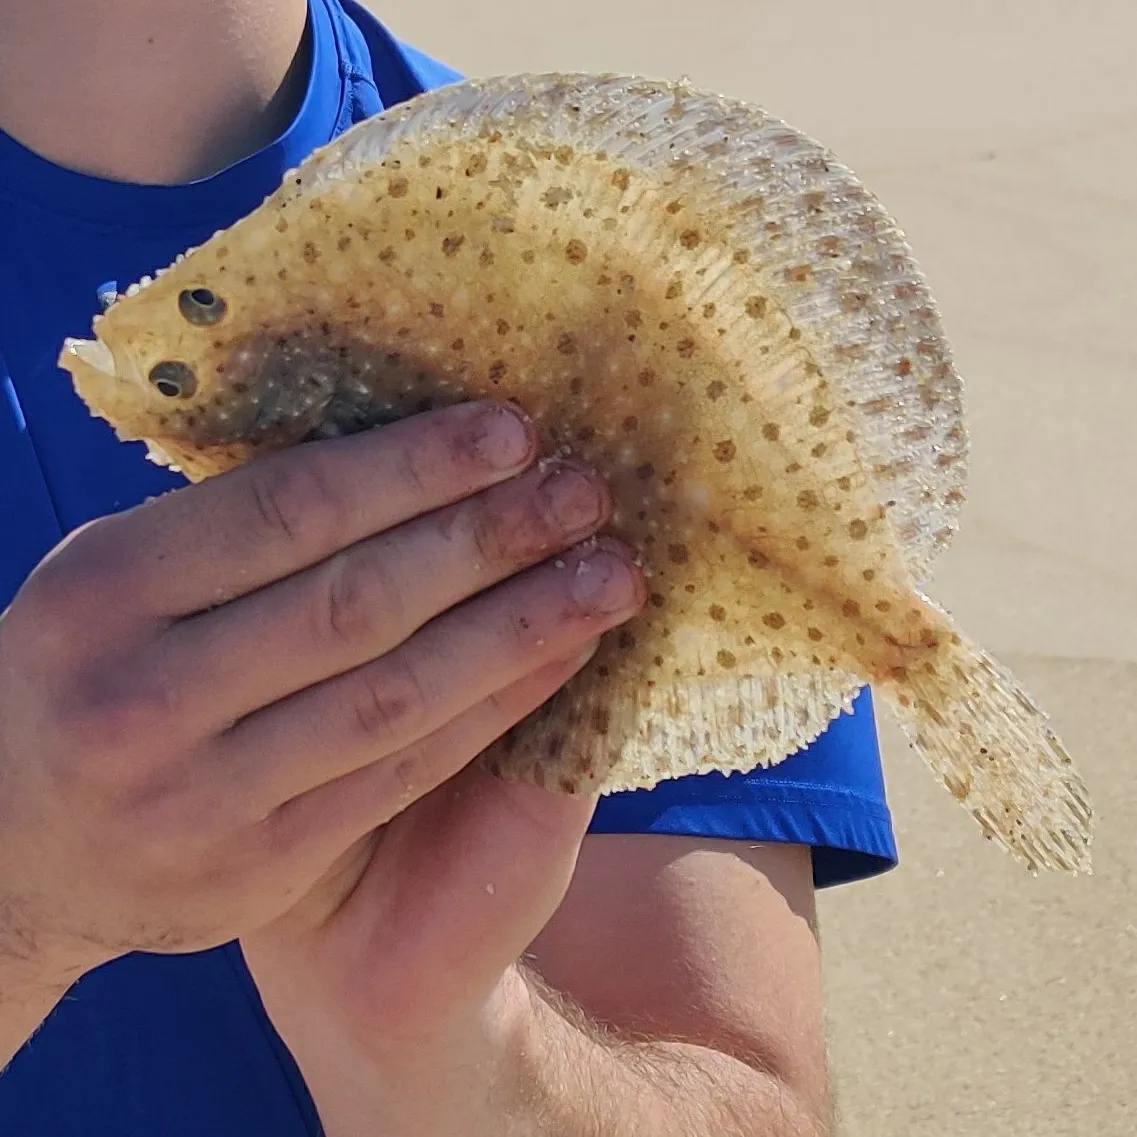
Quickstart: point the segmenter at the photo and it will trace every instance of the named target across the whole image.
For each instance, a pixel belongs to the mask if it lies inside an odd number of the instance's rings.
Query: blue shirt
[[[201,181],[174,187],[131,186],[84,176],[51,164],[0,132],[0,267],[5,303],[0,306],[0,608],[7,604],[38,560],[74,527],[181,484],[178,477],[144,460],[142,446],[120,444],[103,422],[90,416],[54,363],[64,336],[88,334],[100,285],[131,283],[254,208],[312,150],[361,120],[420,91],[457,80],[457,74],[395,39],[353,0],[310,0],[311,72],[303,104],[290,127],[275,142],[240,163]],[[8,1137],[311,1137],[319,1132],[315,1110],[291,1057],[274,1032],[235,944],[181,958],[133,954],[100,968],[77,983],[0,1079],[0,1131]],[[805,844],[813,847],[815,880],[821,887],[866,877],[893,866],[896,854],[883,785],[871,702],[867,691],[811,748],[767,772],[692,777],[602,799],[592,831],[679,834]]]

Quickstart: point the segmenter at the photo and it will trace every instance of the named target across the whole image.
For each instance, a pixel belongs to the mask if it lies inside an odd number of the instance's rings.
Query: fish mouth
[[[93,340],[69,338],[64,341],[64,352],[75,357],[85,366],[109,378],[118,378],[115,362],[112,352],[103,341],[98,339]]]

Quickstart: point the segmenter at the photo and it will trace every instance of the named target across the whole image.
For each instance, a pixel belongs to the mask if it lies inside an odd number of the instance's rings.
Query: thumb
[[[595,806],[595,798],[556,793],[528,784],[503,781],[474,764],[439,791],[447,799],[430,820],[429,865],[420,864],[416,871],[423,908],[413,920],[421,940],[452,941],[456,953],[445,964],[462,970],[471,981],[475,972],[492,973],[495,982],[502,970],[520,956],[552,916],[567,891]],[[441,924],[436,934],[431,916]]]
[[[455,787],[459,803],[446,836],[453,850],[455,897],[468,897],[468,906],[462,909],[464,929],[503,965],[513,962],[529,945],[556,911],[569,887],[597,799],[549,791],[527,783],[506,782],[476,767],[464,774],[465,784]]]
[[[550,792],[531,785],[504,782],[475,764],[395,818],[385,830],[375,866],[385,858],[388,870],[364,881],[349,900],[344,916],[373,921],[374,949],[370,993],[375,1005],[385,1007],[389,1020],[409,1033],[430,1032],[480,1006],[553,915],[568,889],[595,806],[595,798]]]

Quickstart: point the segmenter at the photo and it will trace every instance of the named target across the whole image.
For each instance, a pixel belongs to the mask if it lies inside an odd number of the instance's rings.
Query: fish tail
[[[881,687],[907,739],[952,794],[976,819],[986,835],[1034,873],[1041,869],[1091,874],[1093,808],[1085,785],[1064,746],[1049,725],[1048,718],[1010,672],[983,649],[956,634],[945,638],[925,662],[899,671]]]

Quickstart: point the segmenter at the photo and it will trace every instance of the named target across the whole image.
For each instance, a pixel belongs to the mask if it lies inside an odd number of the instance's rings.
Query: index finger
[[[100,576],[136,617],[174,619],[220,605],[316,564],[359,541],[468,496],[517,474],[533,461],[537,435],[531,422],[511,404],[478,402],[427,412],[384,427],[340,438],[303,444],[170,494],[93,527],[87,543]]]

